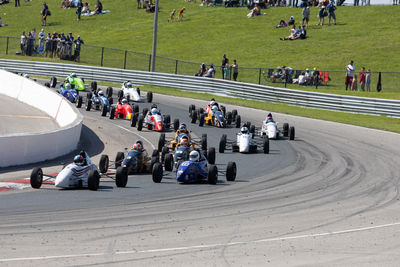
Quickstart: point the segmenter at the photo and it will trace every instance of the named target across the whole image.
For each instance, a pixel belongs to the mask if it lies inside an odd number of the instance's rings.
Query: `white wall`
[[[66,100],[60,95],[46,87],[24,77],[0,69],[0,93],[9,96],[27,104],[44,112],[56,120],[60,129],[49,131],[44,131],[38,134],[17,134],[6,136],[0,136],[0,167],[18,165],[22,165],[52,159],[67,154],[76,148],[80,139],[83,117],[71,102]]]

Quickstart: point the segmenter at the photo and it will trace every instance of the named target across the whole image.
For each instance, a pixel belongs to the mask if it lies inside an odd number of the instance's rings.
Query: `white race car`
[[[259,130],[259,134],[262,138],[262,136],[268,136],[269,139],[274,139],[278,140],[279,139],[281,134],[285,137],[289,137],[289,140],[294,140],[295,136],[295,129],[292,125],[290,128],[288,123],[284,123],[283,125],[283,129],[279,130],[277,126],[279,122],[272,121],[268,122],[263,120],[262,124],[260,132]]]
[[[53,175],[49,175],[43,174],[42,168],[34,168],[31,173],[30,179],[30,183],[32,187],[37,189],[40,188],[43,182],[43,177],[47,177],[49,179],[55,179],[55,186],[62,188],[88,188],[91,190],[97,190],[99,186],[99,181],[101,176],[111,177],[107,175],[109,160],[107,155],[102,155],[100,161],[99,168],[92,162],[86,152],[82,151],[79,155],[74,158],[74,162],[64,167],[58,174]]]
[[[121,89],[118,93],[118,97],[122,99],[125,98],[129,101],[140,102],[141,102],[141,100],[140,89],[138,88],[133,87],[131,82],[127,81],[128,82],[124,82]],[[152,92],[148,91],[147,93],[146,100],[147,102],[151,103],[153,99],[153,95]]]
[[[263,137],[262,142],[258,142],[253,140],[254,136],[254,133],[249,132],[248,128],[248,124],[246,124],[241,128],[241,132],[236,134],[236,140],[227,140],[227,135],[223,134],[220,140],[219,147],[219,153],[224,153],[225,149],[230,149],[234,152],[247,153],[257,153],[257,149],[260,148],[265,154],[269,154],[269,139],[267,136]]]

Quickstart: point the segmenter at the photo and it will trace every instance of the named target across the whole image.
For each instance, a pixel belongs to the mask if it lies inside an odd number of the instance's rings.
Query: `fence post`
[[[177,74],[178,60],[176,60],[176,63],[175,74]]]
[[[151,69],[151,59],[152,55],[149,55],[149,68],[148,70],[150,73]]]
[[[124,64],[124,69],[126,69],[126,61],[127,55],[127,51],[125,51],[125,55]]]
[[[9,37],[7,37],[7,42],[6,51],[6,55],[8,55],[8,47],[9,41]]]
[[[104,47],[102,47],[101,61],[101,66],[103,66],[103,59]]]
[[[261,84],[261,67],[259,70],[259,84]]]

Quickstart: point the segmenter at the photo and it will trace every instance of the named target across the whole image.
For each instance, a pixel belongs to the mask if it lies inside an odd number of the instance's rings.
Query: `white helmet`
[[[152,108],[151,111],[152,114],[155,115],[159,112],[158,111],[156,108]]]
[[[72,78],[76,78],[76,76],[77,78],[76,73],[72,73],[71,76]]]
[[[215,101],[210,101],[210,106],[213,106],[215,103]]]
[[[24,75],[25,78],[29,78],[29,75],[27,74]]]
[[[126,84],[127,88],[131,88],[132,86],[132,84],[133,83],[129,82]]]
[[[70,90],[71,88],[71,84],[67,83],[65,85],[65,89]]]
[[[213,113],[214,112],[218,111],[218,108],[215,104],[212,108]]]
[[[195,151],[192,151],[189,155],[189,160],[192,161],[199,161],[200,157],[200,156],[199,152]]]
[[[245,134],[248,133],[248,128],[245,126],[244,125],[241,129],[241,133]]]
[[[104,96],[104,92],[103,91],[99,91],[98,94],[100,96]]]
[[[128,101],[125,97],[123,100],[122,98],[122,103],[123,105],[128,103]]]

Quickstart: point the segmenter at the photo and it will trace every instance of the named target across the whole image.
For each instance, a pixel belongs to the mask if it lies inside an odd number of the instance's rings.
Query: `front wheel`
[[[199,126],[202,127],[204,123],[204,114],[201,113],[199,119]]]
[[[240,128],[241,124],[240,126],[241,122],[241,117],[242,116],[238,115],[237,114],[235,122],[235,126],[236,128]]]
[[[99,186],[100,175],[99,174],[96,170],[90,170],[88,176],[87,181],[89,190],[93,191],[97,191],[97,190]]]
[[[78,96],[77,100],[76,105],[77,108],[81,108],[83,101],[83,97],[82,96]]]
[[[263,150],[264,154],[269,154],[269,140],[268,136],[264,135],[263,138]]]
[[[179,119],[174,119],[174,129],[176,132],[179,128],[180,123]]]
[[[43,172],[41,168],[34,168],[31,173],[30,179],[30,183],[32,187],[32,188],[39,189],[41,187],[43,179]]]
[[[103,104],[101,110],[101,116],[105,117],[107,114],[107,109],[108,109],[106,104]]]
[[[143,126],[143,120],[144,120],[142,116],[139,116],[137,123],[137,130],[140,131],[142,130]]]
[[[131,119],[131,124],[130,122],[131,127],[135,127],[137,122],[137,118],[138,114],[137,113],[133,113],[135,114],[132,114]]]
[[[115,115],[115,107],[113,106],[111,106],[110,109],[109,117],[110,119],[114,119]]]
[[[153,93],[151,92],[147,92],[147,102],[150,103],[152,102],[153,98]]]
[[[154,183],[160,183],[162,180],[163,175],[163,171],[162,164],[160,163],[155,163],[152,170],[152,178]]]
[[[209,184],[211,184],[215,185],[217,183],[218,177],[218,171],[217,166],[213,165],[210,165],[208,171],[207,179]]]
[[[224,134],[223,134],[220,140],[219,147],[219,153],[224,153],[226,146],[226,142],[227,136]]]
[[[167,171],[171,171],[173,170],[173,166],[174,162],[173,163],[173,158],[172,154],[166,154],[165,157],[165,170]]]
[[[108,170],[109,163],[109,159],[108,155],[101,155],[100,161],[99,163],[99,167],[100,173],[106,173]]]
[[[91,84],[91,89],[92,91],[96,91],[97,89],[97,82],[96,81],[92,81]]]
[[[128,179],[128,175],[124,168],[122,167],[118,167],[116,173],[115,180],[117,188],[118,187],[125,187],[127,183]]]
[[[229,181],[235,181],[237,170],[236,163],[234,162],[229,162],[226,169],[226,180]]]
[[[92,104],[92,100],[90,99],[86,101],[86,111],[90,111]]]
[[[207,153],[207,159],[210,164],[215,164],[216,154],[215,149],[214,147],[210,147]]]
[[[113,92],[113,88],[111,87],[107,87],[106,92],[107,97],[112,97]]]
[[[292,125],[289,129],[289,140],[294,140],[295,138],[295,129]]]
[[[165,133],[161,133],[158,141],[158,150],[161,151],[162,151],[165,143]]]

